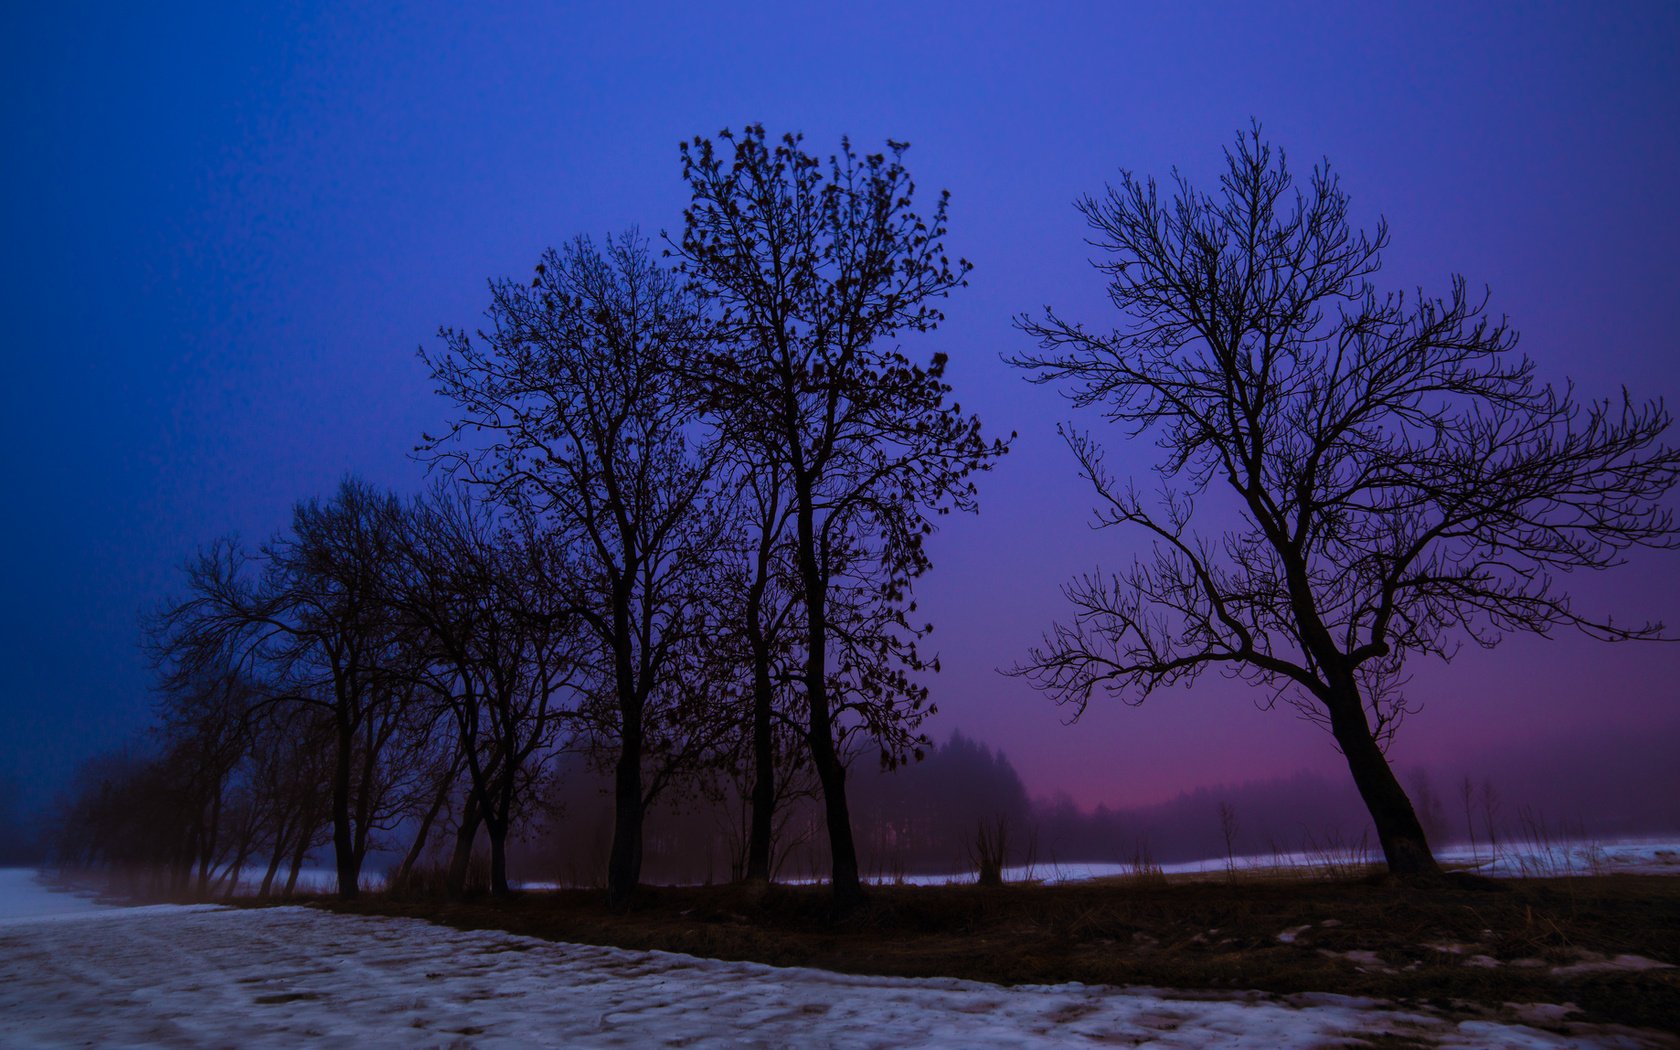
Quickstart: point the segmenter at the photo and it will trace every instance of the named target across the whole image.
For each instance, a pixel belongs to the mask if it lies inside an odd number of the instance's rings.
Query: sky
[[[0,768],[35,806],[49,799],[73,764],[144,729],[152,702],[139,619],[179,589],[181,565],[202,545],[230,532],[259,543],[285,524],[294,501],[328,493],[348,471],[408,493],[424,482],[411,448],[446,416],[415,354],[443,326],[473,326],[487,303],[486,279],[526,273],[544,248],[583,234],[679,232],[684,202],[677,143],[750,122],[804,133],[811,150],[909,140],[906,162],[925,193],[951,191],[949,247],[976,265],[939,332],[905,342],[912,354],[948,353],[957,398],[997,433],[1020,432],[1012,454],[982,481],[980,515],[944,519],[920,593],[945,670],[933,683],[937,738],[955,729],[1004,749],[1034,794],[1140,806],[1194,787],[1339,768],[1328,736],[1215,677],[1132,708],[1097,702],[1077,725],[1023,682],[999,676],[1063,610],[1060,584],[1078,572],[1130,563],[1137,539],[1088,529],[1091,499],[1053,428],[1072,411],[1051,389],[1030,387],[1000,357],[1027,345],[1011,319],[1046,306],[1101,327],[1114,323],[1072,202],[1127,171],[1210,182],[1233,133],[1255,119],[1301,170],[1327,156],[1351,193],[1356,222],[1391,222],[1384,286],[1442,292],[1453,272],[1488,290],[1548,379],[1573,378],[1583,396],[1680,396],[1680,196],[1680,7],[1666,4],[965,4],[697,5],[8,5],[0,18],[0,346],[5,366],[0,446],[9,497],[0,520]],[[1393,747],[1397,765],[1470,766],[1496,753],[1614,762],[1614,739],[1680,739],[1680,644],[1620,645],[1529,638],[1414,669],[1411,694],[1424,704]],[[1680,553],[1669,552],[1572,586],[1586,607],[1680,625]],[[1155,457],[1148,442],[1114,443],[1112,467],[1142,477]]]

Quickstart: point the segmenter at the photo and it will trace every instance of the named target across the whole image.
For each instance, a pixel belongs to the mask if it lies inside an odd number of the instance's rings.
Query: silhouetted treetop
[[[1085,575],[1066,589],[1078,613],[1055,628],[1016,671],[1078,711],[1098,687],[1137,703],[1151,691],[1217,667],[1262,685],[1334,731],[1345,752],[1352,738],[1384,740],[1407,710],[1399,673],[1409,653],[1449,656],[1463,638],[1490,647],[1505,633],[1572,627],[1608,640],[1656,637],[1660,624],[1625,624],[1578,610],[1558,582],[1559,573],[1614,566],[1630,546],[1673,547],[1679,538],[1664,499],[1676,483],[1680,454],[1661,440],[1671,420],[1660,401],[1588,401],[1539,380],[1514,331],[1456,276],[1444,297],[1383,292],[1372,286],[1389,236],[1385,223],[1369,234],[1349,227],[1347,197],[1326,162],[1301,187],[1255,126],[1228,149],[1218,193],[1206,194],[1175,173],[1170,191],[1128,173],[1103,196],[1080,201],[1121,325],[1103,334],[1047,312],[1017,322],[1039,345],[1009,360],[1135,436],[1151,435],[1160,449],[1158,498],[1109,473],[1099,441],[1070,425],[1060,431],[1099,498],[1097,525],[1134,525],[1153,539],[1150,553],[1123,573]],[[1231,527],[1197,532],[1197,503],[1205,497],[1231,503]]]
[[[930,217],[916,211],[915,186],[901,160],[906,144],[890,141],[886,152],[860,155],[846,139],[826,161],[805,151],[797,134],[771,140],[760,124],[681,146],[683,172],[691,197],[681,238],[671,246],[696,295],[710,308],[713,339],[692,373],[693,384],[726,441],[747,451],[757,470],[787,487],[798,598],[806,636],[803,674],[807,741],[825,795],[837,902],[844,907],[860,894],[839,749],[849,725],[862,725],[876,739],[889,764],[921,745],[913,730],[927,712],[925,690],[909,674],[933,666],[915,648],[928,626],[910,622],[909,585],[930,566],[923,544],[935,515],[976,508],[972,472],[986,470],[1008,445],[982,436],[979,421],[949,399],[944,353],[916,363],[893,340],[898,333],[931,331],[943,318],[937,303],[963,282],[969,264],[945,252],[947,195],[941,194]]]

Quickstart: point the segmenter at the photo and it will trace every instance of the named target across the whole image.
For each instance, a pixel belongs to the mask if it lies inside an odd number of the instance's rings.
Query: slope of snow
[[[1439,1047],[1657,1046],[1660,1035],[1578,1028],[1566,1036],[1516,1023],[1462,1022],[1345,996],[1208,995],[1070,984],[1007,988],[960,980],[863,977],[550,942],[494,932],[463,932],[418,921],[342,916],[292,907],[257,910],[132,909],[61,917],[58,921],[0,924],[0,1007],[6,1046],[114,1045],[321,1045],[965,1047],[1110,1043],[1164,1047],[1314,1047],[1381,1033]]]

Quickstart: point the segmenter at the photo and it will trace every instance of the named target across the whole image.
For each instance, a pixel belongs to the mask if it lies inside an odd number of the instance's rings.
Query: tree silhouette
[[[979,421],[948,401],[941,353],[926,366],[914,363],[891,341],[899,332],[929,332],[943,317],[933,304],[961,285],[969,264],[945,256],[945,195],[927,220],[913,210],[914,184],[900,160],[906,145],[889,141],[887,153],[858,155],[846,139],[827,163],[804,151],[797,135],[769,141],[762,126],[751,125],[738,134],[720,132],[721,148],[700,137],[682,147],[683,174],[692,195],[680,242],[673,247],[698,292],[717,312],[714,351],[695,371],[708,408],[730,440],[753,448],[758,464],[775,463],[790,495],[798,596],[806,637],[801,681],[807,718],[806,739],[824,795],[836,904],[846,907],[862,894],[845,794],[842,743],[847,703],[837,688],[855,687],[850,703],[881,741],[883,759],[896,762],[910,741],[897,731],[920,720],[925,695],[899,670],[845,660],[870,651],[912,671],[924,666],[914,647],[924,629],[909,622],[909,585],[928,565],[922,539],[932,530],[930,514],[975,507],[971,475],[1007,448],[981,437]],[[832,603],[849,578],[854,585],[848,621],[860,630],[839,633]],[[873,596],[874,612],[863,611],[863,595]]]
[[[719,529],[710,498],[716,450],[696,441],[692,405],[683,397],[681,363],[702,336],[698,314],[677,277],[650,257],[645,241],[631,232],[598,249],[585,238],[544,254],[530,282],[492,281],[486,328],[475,335],[445,328],[440,352],[421,351],[440,389],[459,409],[447,432],[422,446],[493,500],[542,522],[558,552],[549,568],[567,577],[555,585],[571,596],[568,607],[592,642],[593,656],[583,658],[596,683],[583,710],[602,738],[615,741],[615,827],[608,883],[613,904],[622,906],[640,878],[644,808],[669,776],[643,777],[651,750],[688,754],[682,731],[700,700],[673,679],[686,648],[695,645]]]
[[[417,679],[406,663],[413,657],[392,606],[394,569],[399,563],[402,510],[396,497],[349,477],[329,501],[302,501],[294,507],[291,527],[261,548],[255,577],[248,571],[249,557],[231,540],[214,545],[188,566],[188,597],[167,607],[152,628],[176,676],[189,677],[222,666],[264,677],[273,687],[268,702],[290,702],[318,708],[332,721],[331,815],[339,895],[357,897],[360,870],[375,831],[388,827],[403,807],[402,771],[393,760]]]
[[[749,441],[742,450],[738,496],[750,525],[740,564],[742,602],[737,633],[750,681],[749,694],[750,816],[747,825],[742,878],[767,883],[772,874],[776,808],[785,795],[788,771],[780,767],[799,758],[778,748],[778,719],[796,719],[791,681],[795,677],[796,643],[802,639],[803,625],[799,617],[789,530],[793,498],[777,455],[754,456],[755,446]]]
[[[1408,708],[1400,672],[1409,655],[1449,656],[1463,640],[1491,647],[1505,634],[1571,628],[1612,640],[1656,637],[1658,624],[1626,625],[1579,611],[1558,584],[1558,574],[1612,567],[1630,547],[1673,547],[1677,530],[1662,500],[1675,484],[1680,455],[1661,441],[1671,419],[1660,402],[1587,402],[1538,380],[1532,363],[1516,351],[1516,333],[1455,277],[1445,298],[1380,293],[1371,285],[1389,236],[1385,223],[1369,234],[1349,228],[1347,197],[1325,163],[1298,189],[1285,162],[1253,127],[1228,151],[1218,194],[1201,193],[1176,174],[1169,195],[1128,173],[1102,197],[1080,202],[1123,324],[1104,335],[1051,313],[1018,322],[1039,346],[1010,360],[1133,436],[1152,435],[1163,453],[1157,498],[1109,474],[1098,440],[1069,426],[1061,432],[1098,497],[1097,526],[1130,526],[1153,540],[1150,555],[1119,574],[1087,574],[1064,588],[1076,611],[1013,669],[1079,714],[1099,687],[1136,704],[1153,690],[1217,669],[1271,691],[1332,732],[1375,823],[1391,872],[1418,873],[1437,869],[1422,828],[1382,749]],[[1199,499],[1232,503],[1214,531],[1196,531]]]
[[[303,501],[292,509],[292,526],[261,548],[254,564],[234,540],[215,544],[188,565],[185,599],[167,606],[152,628],[173,675],[191,675],[222,666],[266,679],[273,693],[265,700],[319,708],[333,725],[331,817],[339,896],[353,898],[376,831],[389,830],[407,807],[408,769],[403,768],[401,744],[418,684],[412,666],[413,648],[392,605],[402,532],[402,506],[396,497],[349,476],[328,501]]]
[[[575,632],[564,594],[549,585],[563,574],[549,571],[546,562],[553,554],[547,536],[528,519],[498,523],[490,508],[458,489],[442,485],[409,507],[402,550],[404,565],[396,605],[413,632],[425,681],[444,701],[454,724],[455,762],[469,781],[468,805],[474,806],[490,840],[490,889],[498,897],[509,893],[506,844],[513,818],[523,804],[538,764],[553,744],[565,714],[560,705],[570,691]],[[466,872],[464,865],[452,875],[449,891],[459,895]],[[444,795],[438,792],[429,811],[434,817]],[[453,777],[443,777],[442,789],[447,790]],[[462,861],[472,850],[470,835]]]

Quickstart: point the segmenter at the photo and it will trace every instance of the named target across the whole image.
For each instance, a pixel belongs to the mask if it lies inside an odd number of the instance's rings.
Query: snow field
[[[1157,1047],[1301,1048],[1358,1044],[1359,1037],[1391,1035],[1429,1046],[1464,1048],[1644,1047],[1665,1045],[1656,1034],[1576,1028],[1566,1036],[1517,1023],[1461,1022],[1368,1000],[1329,995],[1202,994],[1070,984],[1008,988],[961,980],[880,978],[557,943],[487,931],[464,932],[415,920],[341,916],[305,908],[93,908],[76,914],[0,920],[0,1043],[21,1048],[79,1045],[282,1047],[324,1045],[643,1047],[981,1047],[1111,1044]],[[1549,1023],[1557,1009],[1539,1006],[1525,1016]]]
[[[1607,874],[1657,874],[1680,875],[1680,843],[1671,837],[1594,843],[1565,840],[1538,846],[1504,844],[1493,857],[1485,846],[1478,851],[1456,843],[1434,851],[1439,863],[1490,877],[1524,877]],[[1322,869],[1329,864],[1344,869],[1360,863],[1381,863],[1380,849],[1361,855],[1337,851],[1239,855],[1228,861],[1223,857],[1153,865],[1149,870],[1168,875],[1224,873],[1231,866],[1240,874]],[[1031,881],[1055,883],[1135,875],[1138,868],[1134,864],[1109,862],[1040,862],[1030,867],[1017,865],[1003,868],[1006,882]],[[875,878],[876,882],[916,885],[943,885],[975,882],[975,873],[963,873]]]

